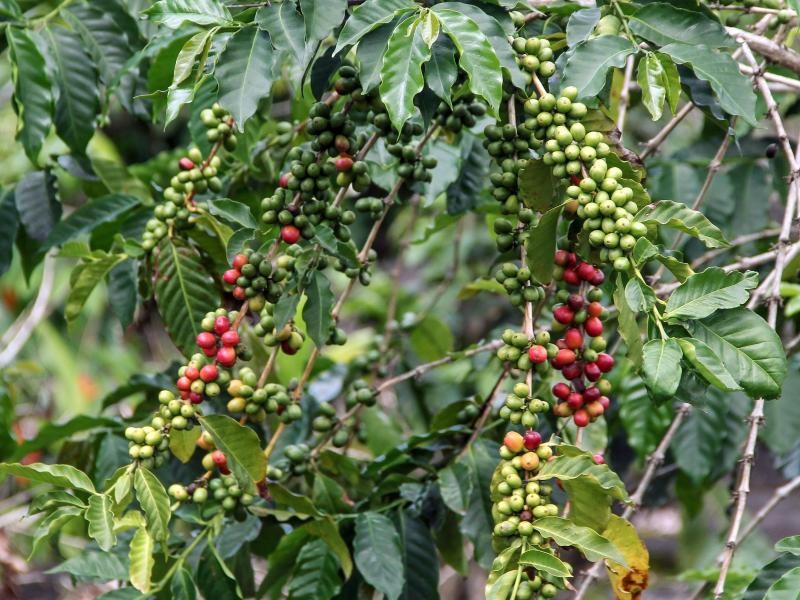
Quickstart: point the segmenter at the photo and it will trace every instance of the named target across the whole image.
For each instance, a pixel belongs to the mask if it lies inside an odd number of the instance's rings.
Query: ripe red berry
[[[562,267],[566,265],[568,257],[568,252],[564,250],[556,250],[554,258],[554,263],[557,265]]]
[[[574,313],[568,306],[564,305],[560,305],[553,311],[553,315],[556,321],[562,324],[568,324],[572,322],[574,318]]]
[[[284,225],[281,229],[280,234],[282,241],[290,245],[295,244],[300,238],[300,230],[296,226],[292,225]]]
[[[244,254],[239,254],[235,255],[232,264],[233,268],[240,271],[243,266],[249,262],[248,257]]]
[[[599,389],[593,386],[588,388],[583,392],[585,400],[588,402],[592,402],[599,399],[601,395],[601,393]]]
[[[597,286],[601,285],[605,279],[605,275],[601,269],[596,269],[592,277],[589,281],[592,285]]]
[[[232,290],[232,294],[235,299],[239,300],[243,300],[247,297],[245,289],[239,286],[237,286]]]
[[[583,409],[578,409],[573,415],[573,421],[577,427],[585,427],[589,424],[590,420],[589,414]]]
[[[236,360],[236,352],[234,348],[226,346],[219,349],[216,355],[217,361],[224,366],[228,367],[233,366]]]
[[[199,374],[201,379],[205,382],[212,382],[216,380],[218,376],[218,370],[215,364],[209,364],[201,367]]]
[[[351,157],[345,154],[341,154],[335,161],[335,168],[340,172],[346,172],[351,170],[353,166],[353,161]]]
[[[292,176],[288,173],[283,173],[278,180],[278,187],[286,188],[289,187],[289,177]]]
[[[190,391],[186,390],[183,390],[179,392],[180,398],[184,400],[188,400],[190,395]]]
[[[600,397],[597,401],[602,405],[604,409],[607,409],[610,405],[610,399],[606,396],[600,396]]]
[[[590,281],[593,277],[595,273],[595,268],[590,264],[586,262],[581,262],[577,268],[579,278],[584,281]]]
[[[523,437],[523,442],[526,449],[532,451],[536,449],[541,443],[542,439],[540,434],[536,431],[532,430],[527,430]]]
[[[576,356],[573,350],[567,349],[560,349],[553,360],[553,365],[557,368],[561,368],[573,364],[576,360]]]
[[[188,366],[185,371],[185,376],[191,381],[196,380],[200,375],[200,371],[196,367],[192,366]]]
[[[571,380],[577,380],[572,383],[577,386],[580,382],[579,379],[581,376],[583,371],[583,367],[581,362],[573,362],[575,363],[565,366],[562,370],[562,374],[566,379]]]
[[[567,255],[566,266],[570,267],[574,267],[577,263],[577,257],[575,253],[570,251]]]
[[[602,314],[603,308],[602,304],[596,301],[590,303],[587,307],[587,314],[591,317],[598,317]]]
[[[214,329],[217,334],[221,335],[230,329],[230,319],[226,316],[220,316],[215,319],[214,325]]]
[[[580,294],[570,294],[567,303],[572,310],[576,312],[582,309],[584,305],[585,301],[584,297]]]
[[[197,335],[196,340],[197,345],[203,349],[215,347],[216,343],[216,337],[212,333],[208,332],[202,332]]]
[[[592,362],[588,363],[584,366],[584,374],[589,381],[597,381],[602,375],[602,371],[596,363]]]
[[[587,334],[592,337],[596,337],[602,335],[603,331],[603,325],[601,320],[597,317],[590,317],[586,319],[584,325],[584,329]]]
[[[224,454],[219,450],[215,450],[212,454],[212,459],[215,465],[217,466],[221,473],[225,474],[229,473],[228,467],[227,460]]]
[[[599,465],[605,464],[605,462],[603,454],[599,453],[598,454],[594,454],[592,458],[595,463]]]
[[[538,345],[534,345],[529,348],[528,354],[530,359],[532,363],[537,364],[544,363],[547,359],[547,350],[544,346]]]
[[[604,373],[609,372],[613,367],[615,363],[614,358],[610,355],[606,353],[600,353],[595,361],[600,370]]]
[[[191,381],[187,376],[183,376],[177,379],[176,385],[178,389],[182,391],[186,391],[190,389],[191,385]]]
[[[240,340],[239,334],[234,330],[230,330],[221,335],[221,341],[224,346],[229,346],[233,347],[239,344]]]
[[[563,278],[564,282],[570,285],[577,285],[580,283],[580,279],[577,273],[574,269],[566,269],[563,274]]]
[[[203,355],[204,354],[209,357],[215,356],[217,352],[216,344],[210,347],[204,348],[202,348]]]
[[[195,165],[193,161],[187,157],[182,157],[179,161],[179,169],[186,171],[193,169]]]
[[[223,274],[223,281],[227,284],[231,285],[235,284],[237,280],[241,275],[240,271],[236,269],[227,269]]]
[[[565,333],[564,338],[565,344],[568,349],[576,350],[582,347],[584,341],[583,336],[580,331],[576,328],[571,328]]]
[[[571,391],[570,387],[566,383],[560,382],[553,386],[552,391],[553,395],[561,400],[565,400],[569,395]]]
[[[584,404],[584,399],[583,395],[576,392],[572,392],[568,397],[566,402],[571,409],[576,410],[582,408]]]
[[[188,398],[192,404],[198,404],[202,403],[203,399],[203,395],[199,393],[195,392],[190,392]]]
[[[572,185],[579,185],[581,181],[581,178],[577,175],[571,175],[570,177],[570,181]]]
[[[282,341],[281,347],[282,351],[286,354],[288,355],[292,355],[296,354],[297,350],[297,349],[293,348],[289,342],[288,340],[283,342]]]

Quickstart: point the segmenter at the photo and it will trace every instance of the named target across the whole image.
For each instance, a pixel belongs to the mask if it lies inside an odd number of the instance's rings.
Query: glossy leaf
[[[233,35],[218,59],[215,74],[219,87],[219,103],[231,112],[238,129],[242,131],[245,123],[256,111],[259,100],[270,94],[272,83],[273,50],[267,35],[256,27],[246,27]]]
[[[793,600],[797,598],[800,587],[800,567],[795,567],[781,576],[776,582],[771,585],[764,596],[764,600]]]
[[[381,82],[381,71],[384,55],[388,46],[388,41],[395,29],[394,24],[385,24],[365,35],[358,44],[356,54],[360,66],[359,73],[360,82],[365,92],[369,92]]]
[[[225,198],[208,201],[209,212],[214,215],[218,216],[232,223],[237,224],[245,228],[254,229],[257,227],[257,223],[249,207],[242,202]]]
[[[34,463],[25,465],[12,463],[0,463],[0,475],[21,477],[32,481],[51,484],[60,487],[67,487],[91,493],[95,492],[94,486],[88,476],[81,471],[69,465],[57,464],[53,465],[40,463]]]
[[[202,432],[196,427],[191,430],[171,430],[169,438],[169,449],[178,460],[183,463],[187,463],[194,454],[196,447],[196,442]]]
[[[485,593],[486,600],[507,600],[513,588],[517,573],[513,570],[508,572],[504,573],[497,579],[490,584],[487,582]]]
[[[316,41],[324,40],[334,29],[340,25],[344,18],[348,4],[346,0],[327,0],[323,1],[315,0],[300,0],[300,8],[305,21],[306,39]]]
[[[717,267],[710,267],[705,270],[691,276],[681,285],[673,291],[668,300],[665,312],[663,316],[667,319],[701,319],[720,309],[734,308],[745,303],[749,297],[749,291],[758,285],[758,275],[754,272],[750,271],[743,273],[735,271],[727,273],[722,269]]]
[[[45,249],[60,245],[79,236],[92,231],[101,224],[113,221],[127,210],[139,204],[139,200],[132,196],[110,194],[90,201],[82,205],[54,227],[44,244]]]
[[[327,342],[330,335],[330,328],[334,323],[331,313],[335,300],[329,281],[325,275],[318,271],[314,271],[311,280],[305,289],[306,299],[302,312],[308,334],[314,342],[317,348],[322,348]]]
[[[342,583],[338,573],[338,561],[325,542],[321,540],[313,540],[302,547],[297,557],[296,566],[288,587],[288,594],[289,600],[328,600],[338,594]]]
[[[455,58],[455,48],[448,37],[440,37],[432,47],[430,60],[424,66],[425,81],[434,93],[441,99],[451,105],[452,88],[457,78],[458,74]]]
[[[699,78],[709,83],[723,110],[732,115],[738,115],[751,124],[756,124],[756,97],[749,78],[740,72],[737,62],[726,52],[714,50],[705,45],[693,45],[678,43],[674,43],[663,47],[661,51],[671,57],[677,64],[688,64]]]
[[[661,64],[663,71],[662,84],[664,82],[667,102],[673,114],[676,112],[681,93],[681,81],[677,66],[674,62],[668,55],[658,52],[656,56]]]
[[[94,63],[85,51],[83,42],[80,37],[62,27],[45,27],[43,34],[48,43],[49,70],[59,91],[55,104],[54,122],[57,134],[70,148],[75,154],[83,154],[89,141],[94,134],[95,120],[100,108],[99,96],[97,89],[97,73]]]
[[[618,330],[628,349],[627,356],[637,368],[641,366],[643,341],[637,319],[636,314],[626,298],[625,289],[622,285],[622,276],[618,275],[613,294],[614,305],[616,306],[619,312],[618,317]]]
[[[294,2],[284,2],[279,4],[273,4],[259,8],[256,17],[256,21],[261,29],[265,30],[269,33],[270,41],[277,52],[291,54],[298,66],[305,68],[309,55],[312,51],[311,45],[304,41],[304,24],[302,16],[298,13]]]
[[[104,494],[94,494],[89,499],[88,506],[85,513],[86,519],[88,523],[88,533],[90,537],[94,539],[102,550],[109,551],[116,543],[116,536],[114,532],[114,515],[112,511],[112,501],[110,497]]]
[[[188,39],[181,49],[176,59],[172,82],[171,86],[178,86],[190,77],[195,70],[196,63],[203,60],[208,54],[214,30],[205,30],[197,33]],[[199,67],[202,72],[203,65],[201,63]]]
[[[544,164],[543,160],[528,160],[526,165],[520,172],[518,176],[519,191],[518,196],[523,202],[525,206],[537,211],[547,211],[552,207],[556,198],[557,181],[552,174],[552,168]]]
[[[356,43],[367,34],[374,30],[381,25],[390,22],[395,16],[419,9],[417,5],[411,0],[368,0],[355,7],[339,34],[334,54],[338,54],[342,49]]]
[[[719,433],[726,430],[725,415],[728,409],[722,396],[708,394],[706,398],[706,402],[698,401],[692,411],[686,416],[671,445],[671,451],[677,465],[695,484],[701,484],[711,473],[715,464],[719,459],[719,455],[724,439]]]
[[[35,436],[20,443],[16,448],[11,457],[14,460],[19,460],[31,453],[40,450],[75,434],[91,430],[104,430],[117,431],[121,430],[121,424],[116,420],[104,417],[95,417],[87,415],[79,415],[64,422],[57,423],[53,422],[48,422],[41,427]]]
[[[680,382],[682,371],[680,363],[682,352],[679,344],[674,338],[660,339],[652,339],[644,345],[643,350],[642,372],[644,380],[653,397],[657,400],[667,400],[673,397]]]
[[[374,512],[366,512],[358,515],[355,526],[354,557],[357,568],[368,583],[384,594],[391,600],[395,600],[400,597],[406,580],[402,560],[402,550],[398,534],[392,522],[384,515]]]
[[[736,308],[728,310],[720,311],[702,320],[690,322],[687,326],[693,336],[706,344],[718,356],[734,378],[751,397],[762,396],[767,399],[779,397],[787,369],[786,357],[779,336],[759,315],[744,308]]]
[[[101,251],[96,251],[84,259],[76,266],[71,275],[71,286],[65,308],[65,316],[69,322],[78,317],[85,303],[95,288],[110,272],[116,266],[128,258],[123,254],[107,254]]]
[[[230,417],[223,415],[211,415],[200,418],[201,424],[212,437],[217,448],[225,455],[230,469],[243,489],[248,490],[252,493],[255,489],[255,483],[264,479],[266,472],[266,459],[263,453],[258,436],[252,429],[241,425]]]
[[[614,67],[620,68],[624,66],[628,56],[637,52],[637,47],[624,37],[612,36],[602,36],[587,40],[578,44],[569,52],[564,69],[562,87],[571,86],[578,87],[578,99],[587,99],[598,95],[604,88],[608,71]]]
[[[189,570],[184,567],[177,570],[173,576],[170,585],[171,598],[174,600],[195,600],[197,597],[197,591],[196,586]]]
[[[634,12],[629,18],[628,25],[633,33],[659,46],[663,46],[673,43],[680,43],[692,45],[704,45],[712,48],[729,47],[735,46],[735,42],[726,32],[723,26],[716,20],[698,10],[687,10],[665,2],[656,2],[645,5]]]
[[[14,198],[20,222],[24,225],[27,235],[32,239],[39,242],[46,240],[61,217],[61,205],[57,200],[54,186],[56,181],[48,171],[33,171],[24,175],[22,179],[18,182],[14,191]]]
[[[170,507],[170,500],[162,483],[152,472],[141,466],[135,471],[134,480],[134,486],[137,498],[146,516],[148,530],[156,541],[165,542],[170,534],[168,526],[171,514]]]
[[[407,511],[398,511],[396,519],[396,523],[400,538],[400,544],[403,551],[403,568],[406,579],[401,597],[408,600],[438,600],[439,568],[438,562],[432,558],[436,556],[436,548],[429,527],[420,519],[412,515]]]
[[[68,523],[74,519],[79,518],[83,521],[83,517],[84,509],[77,506],[61,506],[51,512],[37,524],[36,529],[33,534],[33,538],[28,560],[35,555],[45,542],[49,541],[51,537],[59,533],[65,528]]]
[[[138,528],[130,543],[129,560],[129,572],[128,577],[132,585],[141,592],[148,592],[151,587],[152,572],[154,564],[154,541],[145,528]]]
[[[800,557],[789,553],[784,553],[762,567],[753,581],[749,584],[742,597],[742,600],[764,600],[766,594],[770,587],[781,578],[784,574],[800,567]]]
[[[206,272],[199,255],[193,248],[178,241],[165,238],[157,247],[155,255],[155,295],[159,310],[171,339],[184,354],[191,354],[195,349],[195,339],[199,331],[199,324],[209,308],[218,305],[218,295],[213,284],[213,280]]]
[[[561,455],[550,461],[544,463],[534,478],[538,480],[545,480],[553,478],[563,481],[568,481],[581,478],[585,478],[598,486],[601,491],[618,500],[626,501],[628,496],[623,483],[617,474],[604,464],[596,464],[589,453],[581,452],[574,455]]]
[[[780,539],[775,545],[774,547],[777,552],[788,552],[797,556],[800,556],[800,535],[795,535]]]
[[[243,595],[234,575],[215,549],[214,544],[208,544],[200,557],[197,567],[195,579],[202,596],[206,598],[218,600],[241,599]]]
[[[8,26],[6,33],[11,63],[11,74],[14,90],[13,102],[18,118],[16,138],[21,144],[32,163],[37,164],[40,150],[52,124],[53,104],[50,82],[46,71],[45,60],[27,30]]]
[[[85,551],[46,571],[48,573],[66,573],[82,579],[88,579],[102,581],[117,580],[125,580],[128,575],[128,570],[122,560],[113,553],[92,551]]]
[[[722,391],[736,391],[742,389],[733,377],[721,360],[705,343],[693,338],[677,338],[684,356],[694,368],[707,381]]]
[[[539,282],[544,284],[551,281],[554,267],[553,258],[556,248],[556,235],[559,218],[564,206],[559,205],[550,209],[541,216],[538,224],[534,227],[529,236],[527,246],[527,264],[534,278]]]
[[[566,30],[566,38],[568,47],[574,47],[579,43],[585,41],[592,32],[600,19],[601,15],[601,8],[585,8],[576,11],[571,14],[568,20]]]
[[[442,28],[456,47],[459,53],[459,64],[462,70],[466,72],[469,80],[469,86],[472,92],[486,100],[493,114],[497,114],[502,97],[502,81],[501,64],[489,40],[476,22],[460,12],[453,10],[441,9],[441,5],[437,5],[431,8],[436,14],[440,21]]]
[[[730,246],[720,230],[706,218],[703,214],[688,207],[684,204],[667,200],[662,200],[654,204],[641,209],[636,215],[635,220],[644,223],[656,223],[682,231],[698,239],[710,248],[724,248]]]
[[[553,538],[555,542],[561,546],[573,546],[581,552],[589,561],[596,561],[602,559],[610,559],[626,566],[627,562],[617,548],[608,540],[590,528],[578,526],[563,518],[550,516],[537,519],[532,522],[535,529],[545,536]]]
[[[220,0],[160,0],[142,13],[150,20],[156,23],[164,25],[171,29],[176,29],[186,22],[198,25],[232,25],[232,15]]]
[[[137,262],[133,260],[126,260],[113,267],[108,275],[108,288],[109,300],[112,310],[119,320],[123,328],[127,328],[132,322],[138,301],[137,278]]]
[[[554,555],[548,552],[534,547],[523,552],[519,559],[520,564],[533,567],[542,572],[555,577],[571,577],[572,573],[572,569],[570,565],[564,562]]]
[[[635,311],[641,313],[646,313],[651,310],[656,300],[655,293],[651,287],[637,278],[633,278],[625,285],[625,298],[628,306]]]
[[[13,255],[14,242],[19,225],[19,217],[15,203],[15,199],[13,191],[5,191],[0,196],[0,277],[10,268]]]
[[[667,87],[669,83],[667,76],[662,63],[654,53],[648,52],[645,56],[640,59],[637,74],[637,81],[642,91],[642,102],[651,115],[653,120],[659,120],[663,113],[663,108],[667,95]]]

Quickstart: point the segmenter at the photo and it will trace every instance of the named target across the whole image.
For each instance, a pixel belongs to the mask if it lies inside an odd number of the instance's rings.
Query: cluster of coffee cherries
[[[524,333],[508,328],[503,331],[501,338],[504,343],[497,351],[495,356],[502,361],[514,363],[519,370],[526,371],[533,369],[542,376],[549,372],[549,364],[546,359],[555,354],[556,349],[554,345],[549,344],[550,338],[548,332],[542,331],[535,333],[532,340]],[[545,360],[539,360],[539,354],[530,352],[533,347],[544,347],[546,355]]]
[[[253,334],[264,339],[264,344],[269,347],[274,347],[280,345],[281,349],[285,354],[292,355],[296,354],[300,349],[305,341],[305,334],[295,326],[293,322],[286,323],[279,329],[277,330],[274,315],[274,305],[270,303],[266,303],[260,313],[260,320],[253,328]]]
[[[534,428],[538,425],[538,414],[550,411],[550,405],[544,400],[532,397],[530,388],[525,382],[519,382],[514,385],[512,392],[507,395],[504,404],[500,409],[499,414],[500,417],[514,424],[521,424],[530,430]]]
[[[495,199],[502,204],[501,209],[504,214],[514,215],[518,214],[522,206],[518,196],[519,189],[518,176],[527,164],[528,158],[517,158],[517,154],[528,154],[530,134],[523,124],[517,126],[499,121],[495,124],[488,125],[484,130],[485,138],[483,143],[489,154],[494,160],[495,167],[490,174],[490,181],[493,187],[492,193]]]
[[[300,475],[306,473],[309,467],[309,460],[311,456],[311,448],[307,443],[288,444],[283,450],[283,454],[287,462],[284,463],[288,472],[293,475]]]
[[[523,435],[514,431],[507,432],[500,450],[501,461],[496,469],[491,483],[492,515],[495,523],[493,537],[498,548],[506,547],[516,538],[522,538],[529,545],[546,552],[552,552],[549,542],[534,528],[536,519],[549,516],[557,516],[559,512],[558,506],[551,501],[552,486],[538,481],[536,477],[542,463],[553,457],[553,449],[548,445],[541,444],[541,438],[537,432],[530,430]],[[547,575],[526,570],[518,588],[517,598],[549,598],[555,596],[558,589]]]
[[[511,304],[515,306],[521,306],[526,303],[531,303],[538,302],[544,299],[545,295],[544,289],[533,280],[529,267],[519,267],[510,261],[500,266],[495,273],[495,279],[502,284],[505,289],[508,293]]]
[[[516,196],[507,198],[503,211],[509,210],[516,211],[517,219],[522,227],[516,229],[513,223],[505,218],[497,218],[493,224],[493,229],[496,235],[495,242],[499,251],[504,252],[511,250],[522,242],[527,227],[534,226],[539,222],[535,212],[529,208],[519,206]],[[490,178],[496,190],[506,185],[516,190],[516,179],[517,161],[507,159],[502,162],[512,171],[496,171],[491,174]]]
[[[233,130],[234,123],[231,114],[217,103],[214,103],[211,108],[201,110],[200,117],[201,122],[206,129],[206,135],[209,142],[214,143],[221,142],[224,148],[229,151],[235,150],[238,141]]]
[[[299,404],[293,403],[287,387],[277,383],[268,383],[261,387],[257,387],[257,377],[252,369],[246,367],[240,370],[236,378],[231,380],[227,388],[230,399],[227,404],[227,411],[236,414],[246,414],[249,420],[256,422],[261,422],[265,419],[267,414],[279,414],[282,422],[289,423],[302,418],[302,409]]]
[[[166,420],[162,415],[156,415],[151,421],[150,425],[143,427],[127,427],[124,433],[125,437],[129,442],[129,456],[146,468],[160,467],[166,459],[165,455],[169,446],[169,437],[165,428]],[[177,415],[173,416],[170,412],[170,420],[181,417],[179,409]]]
[[[474,127],[477,121],[475,117],[480,117],[486,114],[486,108],[473,94],[469,93],[462,96],[453,101],[452,107],[445,102],[441,102],[437,108],[433,121],[444,129],[453,133],[459,133],[462,129]]]
[[[327,152],[329,156],[334,157],[342,153],[349,153],[357,147],[355,135],[356,125],[349,117],[346,108],[336,110],[324,102],[316,102],[310,109],[306,130],[313,138],[310,145],[312,151],[316,153]],[[303,175],[298,175],[297,178],[303,179]],[[291,161],[295,157],[289,156]]]
[[[293,252],[288,252],[276,258],[275,265],[269,258],[247,247],[242,253],[236,255],[232,262],[231,268],[225,271],[222,278],[225,284],[231,287],[233,297],[239,300],[250,299],[249,305],[252,310],[260,310],[264,305],[264,299],[269,302],[277,302],[282,293],[283,289],[280,283],[286,280],[293,270],[294,262]]]
[[[575,253],[564,249],[560,249],[556,251],[554,258],[555,265],[553,276],[556,281],[562,281],[566,284],[572,286],[579,286],[582,281],[593,286],[601,286],[605,280],[605,274],[601,269],[587,262],[579,260]]]
[[[188,430],[194,428],[196,417],[196,411],[195,407],[191,402],[187,402],[175,396],[174,392],[164,389],[159,392],[158,399],[160,406],[157,413],[151,421],[151,426],[157,429],[162,430],[166,427],[177,430]]]
[[[556,70],[556,66],[553,61],[554,53],[548,40],[544,38],[532,37],[529,38],[517,37],[512,41],[512,46],[517,55],[517,59],[519,64],[523,70],[531,74],[538,74],[546,79],[552,76]]]
[[[193,483],[187,486],[176,484],[169,486],[168,492],[177,502],[185,502],[190,501],[199,505],[205,504],[209,498],[209,494],[227,512],[231,512],[240,507],[250,506],[256,500],[253,496],[243,491],[233,476],[225,475],[221,477],[214,477],[203,484]]]
[[[345,404],[348,410],[360,404],[366,406],[374,406],[377,401],[377,394],[374,389],[370,387],[369,383],[363,379],[356,379],[351,385],[348,393],[345,398]]]
[[[355,222],[356,216],[353,211],[343,209],[328,202],[327,196],[323,199],[312,197],[294,205],[293,194],[286,186],[287,181],[286,177],[282,176],[278,187],[272,195],[265,198],[261,201],[262,217],[262,222],[269,225],[279,224],[281,228],[280,233],[281,240],[290,246],[297,243],[301,239],[310,239],[314,237],[316,225],[325,222],[330,225],[337,239],[346,242],[350,240],[351,236],[348,226]]]
[[[200,323],[202,331],[196,337],[196,343],[203,353],[194,355],[189,364],[181,368],[177,384],[182,399],[187,399],[194,403],[202,402],[204,394],[210,396],[218,395],[219,391],[218,385],[226,382],[219,377],[226,377],[224,370],[218,368],[218,364],[228,369],[235,364],[238,357],[248,361],[252,354],[241,342],[238,331],[232,327],[238,315],[235,311],[230,312],[221,307],[215,311],[207,313]]]

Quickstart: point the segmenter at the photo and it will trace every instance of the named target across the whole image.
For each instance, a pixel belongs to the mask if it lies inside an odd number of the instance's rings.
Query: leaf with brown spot
[[[643,591],[648,587],[649,575],[649,553],[632,524],[627,520],[612,514],[607,526],[602,535],[614,544],[627,561],[628,567],[609,560],[606,564],[609,577],[615,596],[619,600],[641,600]]]

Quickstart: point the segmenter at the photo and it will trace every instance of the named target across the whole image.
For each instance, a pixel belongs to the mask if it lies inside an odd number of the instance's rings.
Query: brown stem
[[[484,401],[480,414],[474,425],[472,434],[462,449],[459,453],[459,457],[466,453],[466,452],[480,435],[485,424],[491,414],[493,399],[504,382],[510,371],[510,366],[506,365],[489,393]]]

